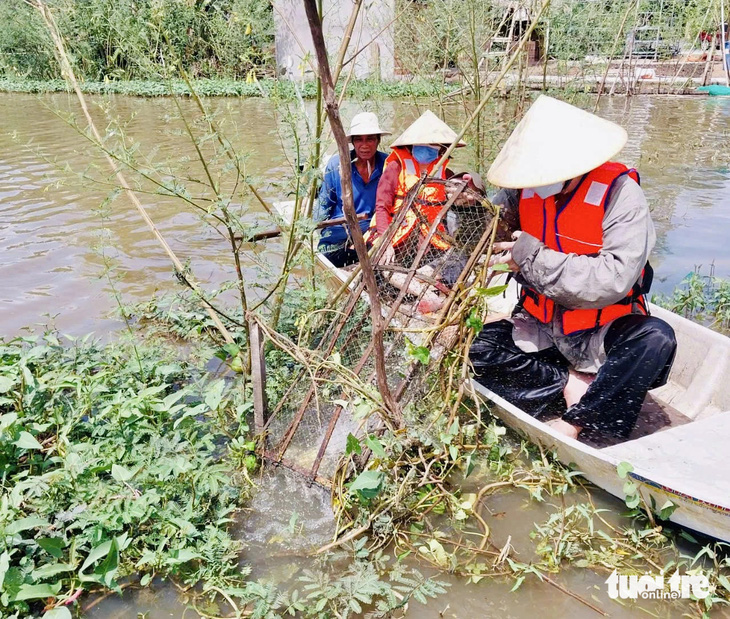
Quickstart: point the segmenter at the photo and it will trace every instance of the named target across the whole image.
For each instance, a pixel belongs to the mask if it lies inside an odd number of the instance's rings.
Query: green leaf
[[[428,547],[422,546],[419,550],[430,553],[438,565],[445,568],[449,563],[449,558],[442,544],[437,539],[431,539],[428,543]]]
[[[500,285],[492,287],[484,288],[480,287],[476,289],[477,294],[483,297],[493,297],[501,294],[507,290],[508,285]],[[502,268],[497,270],[503,270]]]
[[[626,462],[620,462],[617,466],[617,471],[618,475],[621,479],[625,479],[629,473],[633,471],[633,467],[630,463]]]
[[[3,415],[0,415],[0,433],[4,432],[14,424],[17,420],[17,413],[7,413]]]
[[[641,501],[641,497],[637,494],[627,497],[626,496],[625,504],[631,509],[638,507],[638,506]]]
[[[60,606],[61,607],[54,608],[50,610],[43,615],[43,619],[72,619],[72,615],[68,607]]]
[[[429,349],[423,346],[419,346],[415,347],[409,344],[408,354],[419,362],[424,365],[428,364],[430,360],[430,353]]]
[[[122,482],[126,482],[130,480],[134,475],[137,471],[132,471],[121,465],[113,464],[112,466],[111,473],[112,477],[117,481]]]
[[[41,599],[56,596],[60,590],[62,583],[60,581],[52,584],[37,584],[33,585],[29,584],[25,584],[21,585],[17,593],[13,598],[13,601],[18,601],[36,599]]]
[[[29,516],[12,522],[5,528],[5,535],[14,535],[23,531],[48,526],[49,522],[43,518],[36,516]]]
[[[519,576],[516,580],[514,585],[511,590],[511,593],[515,591],[521,586],[525,579],[525,576]]]
[[[479,312],[474,308],[470,313],[465,322],[466,326],[476,332],[480,332],[483,327],[483,323],[479,316]]]
[[[465,477],[468,477],[473,471],[476,465],[475,459],[476,449],[466,456],[466,464]]]
[[[116,538],[111,540],[109,552],[101,563],[97,567],[94,571],[94,573],[100,576],[103,583],[110,587],[110,588],[114,586],[113,579],[118,567],[119,561],[119,547]]]
[[[73,571],[74,567],[72,565],[65,563],[54,563],[45,565],[33,570],[31,574],[34,580],[42,580],[58,574]]]
[[[357,491],[364,499],[372,499],[381,491],[385,476],[381,471],[366,470],[359,474],[350,486],[350,491]]]
[[[106,556],[109,552],[111,548],[112,544],[112,540],[109,540],[99,545],[92,549],[81,568],[80,572],[84,572],[85,569],[100,559]]]
[[[236,344],[232,342],[225,344],[222,348],[229,356],[233,357],[237,356],[240,352],[240,347]]]
[[[665,520],[669,519],[674,512],[678,506],[670,501],[672,500],[667,500],[662,506],[659,510],[658,514],[661,519]]]
[[[730,592],[730,580],[723,574],[718,574],[717,577],[720,584],[724,587],[726,591]]]
[[[0,590],[2,590],[6,574],[9,568],[10,562],[10,556],[7,551],[0,554]]]
[[[200,554],[194,551],[189,549],[184,548],[177,550],[171,552],[172,556],[165,561],[169,565],[174,565],[186,563],[193,560],[203,558]]]
[[[26,431],[21,431],[17,440],[13,444],[20,448],[25,449],[42,449],[42,445],[29,433]]]
[[[15,383],[13,380],[5,376],[0,376],[0,393],[4,393],[8,392],[12,388]]]
[[[209,409],[214,411],[217,410],[223,398],[223,394],[225,387],[225,381],[221,379],[215,382],[208,387],[205,394],[204,400]]]
[[[346,444],[346,455],[349,455],[353,453],[357,454],[361,454],[362,448],[359,439],[350,432],[347,437]]]
[[[373,435],[368,435],[366,438],[366,445],[370,448],[374,455],[382,459],[386,458],[386,453],[384,448],[378,438]]]
[[[502,272],[509,272],[509,269],[510,270],[508,265],[504,263],[500,263],[496,264],[491,267],[493,271]]]
[[[65,546],[65,540],[60,537],[55,537],[51,538],[43,538],[36,540],[36,541],[41,548],[56,558],[61,558],[63,555],[63,549]]]
[[[637,485],[630,481],[626,481],[623,486],[623,494],[627,496],[635,494],[637,490]]]
[[[458,418],[455,418],[448,430],[448,434],[452,436],[452,437],[458,435],[459,431],[460,425]]]

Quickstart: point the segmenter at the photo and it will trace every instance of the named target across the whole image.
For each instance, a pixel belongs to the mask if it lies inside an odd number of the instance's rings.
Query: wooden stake
[[[253,394],[255,435],[261,434],[264,429],[266,421],[267,404],[266,393],[266,369],[262,334],[259,322],[250,319],[249,324],[251,359],[251,375]]]

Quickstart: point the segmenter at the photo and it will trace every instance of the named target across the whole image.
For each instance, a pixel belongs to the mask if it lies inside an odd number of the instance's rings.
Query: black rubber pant
[[[532,353],[525,353],[515,345],[512,335],[513,323],[504,320],[486,325],[472,345],[470,355],[477,381],[534,417],[556,413],[571,424],[624,438],[632,431],[647,392],[666,383],[676,350],[676,341],[673,329],[665,322],[655,317],[632,314],[617,319],[610,326],[604,339],[606,358],[581,400],[567,410],[563,394],[569,373],[569,363],[555,347]]]
[[[330,260],[335,267],[343,267],[357,263],[359,260],[356,250],[353,248],[348,248],[345,246],[340,246],[338,248],[322,252],[323,255]]]

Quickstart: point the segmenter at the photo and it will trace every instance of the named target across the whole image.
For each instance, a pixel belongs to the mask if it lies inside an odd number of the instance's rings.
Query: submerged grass
[[[317,97],[317,87],[315,82],[296,83],[291,81],[267,78],[250,81],[229,79],[199,79],[190,81],[195,93],[201,96],[242,97],[275,97],[290,101],[298,98],[313,99]],[[363,100],[375,97],[385,98],[424,97],[433,98],[456,89],[458,85],[449,86],[436,79],[418,79],[406,81],[353,80],[347,86],[347,96],[352,99]],[[190,86],[183,79],[168,81],[150,80],[80,81],[81,90],[87,94],[113,94],[148,97],[177,96],[192,96]],[[0,81],[0,92],[27,93],[38,94],[68,91],[67,83],[62,79],[44,80],[32,80],[20,78],[2,77]]]

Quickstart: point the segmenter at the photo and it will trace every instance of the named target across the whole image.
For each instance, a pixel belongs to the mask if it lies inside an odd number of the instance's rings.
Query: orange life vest
[[[424,184],[414,202],[412,207],[406,214],[399,228],[395,233],[391,242],[392,247],[397,247],[403,244],[420,221],[419,229],[424,236],[428,233],[430,226],[436,218],[447,200],[444,184]],[[446,163],[435,169],[436,160],[430,164],[419,164],[407,148],[395,147],[385,161],[385,168],[392,161],[398,161],[401,167],[393,207],[393,215],[398,213],[409,190],[419,181],[421,173],[425,172],[427,176],[446,180]],[[450,249],[450,245],[438,232],[446,233],[443,224],[439,224],[429,243],[438,249],[445,250]],[[370,227],[375,227],[375,216]],[[414,212],[417,208],[418,214]]]
[[[520,193],[519,212],[521,229],[540,240],[549,248],[559,252],[583,255],[598,254],[603,246],[603,221],[606,205],[616,181],[625,174],[640,183],[638,172],[619,163],[608,162],[585,175],[564,206],[558,211],[554,195],[544,200],[533,191],[525,189]],[[599,309],[562,309],[562,331],[566,335],[602,326],[621,316],[629,314],[635,309],[644,314],[648,313],[642,286],[643,274],[625,297],[616,303]],[[531,315],[543,323],[549,323],[553,318],[556,303],[528,286],[523,286],[521,294],[522,307]]]

